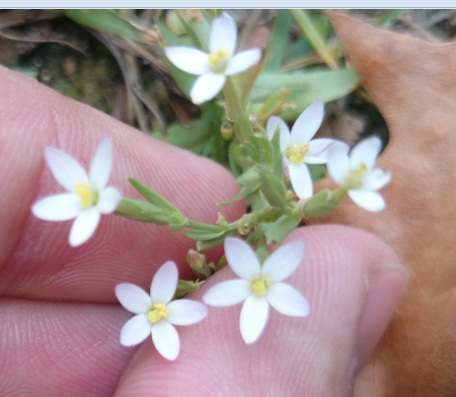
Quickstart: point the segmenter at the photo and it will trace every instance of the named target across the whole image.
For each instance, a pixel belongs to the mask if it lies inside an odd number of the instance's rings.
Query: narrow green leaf
[[[289,37],[289,33],[291,29],[292,18],[290,12],[287,10],[278,10],[278,15],[274,23],[266,52],[265,58],[264,70],[269,71],[277,71],[281,66],[287,46],[287,42]]]
[[[181,213],[167,200],[163,197],[139,181],[133,178],[128,178],[129,181],[134,188],[144,197],[151,203],[155,205],[163,210],[171,212],[177,214]]]
[[[68,9],[62,11],[65,16],[79,24],[104,32],[114,34],[119,36],[137,41],[142,41],[142,37],[139,30],[113,10],[107,9]]]
[[[356,73],[350,68],[336,70],[320,69],[314,69],[310,71],[302,71],[290,73],[264,73],[259,77],[253,90],[250,99],[252,103],[252,111],[255,113],[259,111],[264,101],[279,90],[284,88],[292,93],[286,101],[296,106],[292,109],[288,107],[280,116],[288,121],[294,121],[304,109],[317,99],[327,102],[344,96],[351,92],[359,85],[360,81]]]

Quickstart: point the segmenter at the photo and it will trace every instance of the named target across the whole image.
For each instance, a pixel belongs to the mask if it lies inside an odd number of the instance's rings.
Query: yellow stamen
[[[149,321],[154,324],[160,321],[165,318],[166,320],[167,316],[168,318],[169,312],[165,304],[159,303],[153,305],[152,309],[149,311],[148,316]]]
[[[210,65],[214,72],[220,73],[224,72],[228,64],[231,57],[228,51],[224,49],[218,49],[217,51],[213,52],[208,55],[208,60]]]
[[[257,296],[263,296],[267,294],[268,289],[271,284],[271,280],[268,278],[264,278],[260,276],[251,281],[251,289],[253,293]]]
[[[352,170],[348,176],[346,178],[345,183],[345,187],[347,190],[356,189],[360,188],[362,185],[362,181],[365,174],[368,168],[366,164],[361,162],[357,169]]]
[[[288,146],[287,146],[284,152],[286,157],[290,162],[299,164],[303,162],[305,157],[308,152],[309,148],[309,144],[292,144]]]
[[[89,208],[95,205],[98,201],[98,194],[96,191],[92,190],[88,182],[83,182],[85,183],[76,184],[75,186],[75,190],[76,194],[80,197],[81,201],[81,206],[84,208]]]

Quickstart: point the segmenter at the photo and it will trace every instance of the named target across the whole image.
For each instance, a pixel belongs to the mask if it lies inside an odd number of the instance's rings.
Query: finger
[[[239,324],[240,305],[227,308],[210,308],[208,317],[199,324],[179,329],[181,340],[181,353],[175,362],[166,361],[158,355],[151,343],[144,343],[127,369],[114,396],[119,397],[130,395],[133,390],[136,396],[145,396],[155,393],[165,396],[187,395],[214,396],[234,395],[239,396],[283,395],[348,396],[353,394],[352,386],[356,368],[360,360],[358,352],[357,334],[369,295],[367,287],[371,272],[378,264],[397,263],[398,258],[388,246],[373,236],[354,229],[337,226],[319,226],[304,228],[291,234],[289,240],[301,239],[307,247],[304,259],[298,270],[287,282],[299,289],[308,300],[311,308],[308,318],[286,317],[272,310],[265,330],[258,341],[251,345],[245,345],[240,337]],[[408,277],[404,271],[398,271],[390,280],[391,292],[399,297],[404,291]],[[207,282],[200,292],[192,295],[192,299],[199,299],[206,289],[222,280],[235,278],[230,269],[224,269]],[[392,315],[399,298],[388,307]],[[388,322],[391,316],[383,316],[383,322]],[[382,329],[387,325],[382,323],[377,325]],[[370,312],[376,310],[371,303]]]
[[[127,177],[135,177],[156,190],[189,217],[199,221],[215,223],[219,211],[229,220],[240,214],[241,206],[219,207],[217,203],[235,196],[238,189],[231,174],[213,162],[155,140],[89,107],[63,97],[23,75],[0,68],[0,94],[2,98],[0,102],[0,153],[3,165],[0,169],[0,181],[2,188],[2,205],[0,209],[0,239],[2,246],[0,253],[0,295],[53,299],[114,301],[113,286],[122,281],[137,283],[145,287],[158,266],[167,260],[172,260],[181,265],[181,277],[190,276],[188,268],[183,266],[187,250],[195,245],[192,241],[175,235],[168,228],[135,222],[112,215],[103,215],[95,235],[85,244],[76,248],[69,247],[68,238],[71,222],[48,222],[35,218],[30,211],[32,203],[40,197],[63,192],[44,163],[43,149],[50,144],[68,153],[87,168],[102,137],[112,136],[114,150],[114,161],[110,184],[119,188],[126,196],[140,198],[127,181]]]
[[[118,324],[128,319],[127,313],[118,306],[102,304],[33,302],[29,300],[9,300],[5,299],[0,302],[0,349],[2,357],[0,361],[0,395],[5,397],[22,396],[38,396],[59,397],[63,395],[70,396],[112,396],[119,378],[134,351],[123,348],[118,342]]]

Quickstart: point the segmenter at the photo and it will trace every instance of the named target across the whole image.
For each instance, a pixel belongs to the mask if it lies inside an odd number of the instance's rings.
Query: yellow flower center
[[[149,311],[148,316],[149,321],[153,324],[154,324],[162,320],[167,318],[169,314],[169,312],[165,304],[159,303],[153,305],[152,309]]]
[[[268,289],[271,284],[271,280],[269,278],[265,278],[260,276],[252,280],[251,285],[251,289],[253,293],[257,296],[263,296],[267,294]]]
[[[83,182],[85,183],[76,184],[75,186],[75,190],[76,194],[80,197],[81,201],[81,204],[83,208],[89,208],[97,204],[98,200],[98,194],[96,191],[92,190],[88,182]]]
[[[352,170],[348,176],[346,178],[345,183],[345,187],[347,190],[356,189],[360,188],[362,185],[363,178],[368,168],[366,164],[361,162],[357,169]]]
[[[309,148],[309,144],[292,144],[288,146],[287,146],[284,152],[285,155],[290,162],[299,164],[303,162],[305,157],[308,152]]]
[[[218,49],[217,51],[213,52],[208,55],[208,60],[211,67],[214,72],[219,73],[223,73],[225,70],[228,64],[231,57],[228,51],[224,49]]]

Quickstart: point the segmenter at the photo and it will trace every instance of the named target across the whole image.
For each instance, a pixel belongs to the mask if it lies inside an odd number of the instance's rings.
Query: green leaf
[[[257,183],[255,184],[241,187],[240,191],[236,197],[230,200],[221,202],[218,204],[225,206],[230,205],[245,198],[250,195],[254,191],[259,189],[260,185],[261,184]]]
[[[276,222],[269,224],[265,227],[265,235],[268,243],[273,242],[277,244],[281,243],[284,238],[292,231],[297,227],[301,220],[300,216],[294,216],[282,215]]]
[[[265,100],[282,88],[291,92],[291,95],[286,102],[296,105],[294,109],[286,109],[280,116],[288,121],[294,121],[305,108],[318,99],[328,102],[344,96],[353,91],[360,83],[359,78],[355,72],[350,68],[335,70],[323,69],[313,69],[309,71],[301,71],[290,73],[263,73],[259,77],[252,92],[250,99],[252,106],[253,113],[256,113],[261,107]]]
[[[139,30],[113,10],[107,9],[69,9],[60,11],[68,18],[79,24],[104,32],[113,34],[136,41],[142,41],[142,37]]]
[[[213,233],[205,231],[197,230],[193,230],[195,231],[191,231],[184,233],[185,236],[195,240],[201,240],[205,241],[215,239],[219,237],[223,236],[226,231],[225,230],[221,230],[217,232]]]
[[[288,40],[291,29],[292,17],[288,10],[278,10],[278,15],[274,23],[266,52],[264,69],[267,71],[275,71],[279,69],[282,63]]]
[[[133,178],[128,178],[129,181],[134,188],[144,197],[151,203],[155,205],[162,210],[171,212],[180,215],[180,211],[170,203],[165,198],[137,180]]]
[[[337,59],[333,54],[326,43],[326,38],[323,32],[319,30],[319,26],[307,10],[299,9],[291,9],[290,12],[301,30],[309,41],[315,50],[330,68],[336,69],[338,68]]]

